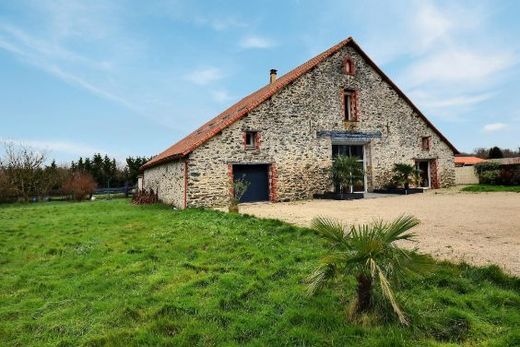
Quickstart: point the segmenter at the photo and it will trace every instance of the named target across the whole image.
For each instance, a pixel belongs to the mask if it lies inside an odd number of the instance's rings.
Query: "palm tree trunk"
[[[371,306],[372,302],[372,278],[363,274],[357,275],[357,312],[359,313],[368,311]]]

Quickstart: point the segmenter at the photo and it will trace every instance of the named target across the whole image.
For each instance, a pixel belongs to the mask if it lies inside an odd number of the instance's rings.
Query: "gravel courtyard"
[[[254,215],[259,217],[280,219],[297,225],[308,226],[314,216],[332,217],[348,223],[365,223],[377,218],[389,220],[402,214],[411,214],[421,219],[421,224],[414,230],[418,235],[418,243],[407,243],[407,247],[418,247],[420,251],[429,253],[438,258],[454,260],[461,260],[478,265],[497,264],[508,272],[520,276],[520,194],[499,192],[487,193],[464,193],[453,190],[439,190],[426,193],[407,196],[393,196],[352,201],[340,201],[318,200],[270,204],[245,204],[240,207],[241,213]]]

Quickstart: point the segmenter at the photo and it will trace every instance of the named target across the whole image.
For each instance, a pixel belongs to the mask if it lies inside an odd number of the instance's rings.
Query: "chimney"
[[[275,69],[271,69],[270,72],[270,84],[274,82],[276,80],[277,76],[277,70]]]

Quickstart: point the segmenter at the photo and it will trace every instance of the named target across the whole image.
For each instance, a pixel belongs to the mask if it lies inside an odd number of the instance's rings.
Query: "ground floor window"
[[[363,171],[365,171],[365,165],[364,158],[365,160],[364,145],[341,145],[337,144],[332,146],[332,156],[333,160],[338,156],[342,155],[352,157],[356,157],[358,162],[363,166]],[[351,187],[354,192],[365,192],[365,178],[357,182]],[[335,187],[336,191],[338,191],[340,187]]]

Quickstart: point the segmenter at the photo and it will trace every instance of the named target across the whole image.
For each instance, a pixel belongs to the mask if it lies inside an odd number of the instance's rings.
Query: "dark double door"
[[[250,183],[246,191],[240,200],[240,202],[248,202],[269,201],[269,175],[268,173],[269,165],[265,164],[259,165],[258,163],[253,165],[233,165],[233,177],[235,181],[240,179]]]

